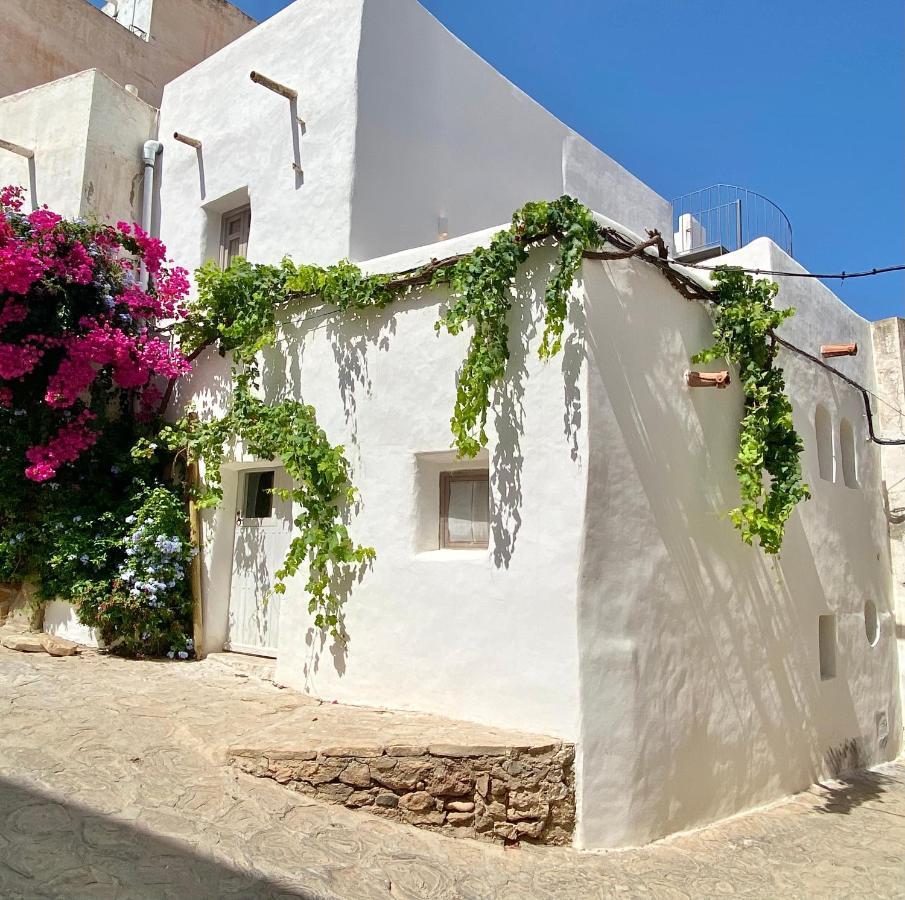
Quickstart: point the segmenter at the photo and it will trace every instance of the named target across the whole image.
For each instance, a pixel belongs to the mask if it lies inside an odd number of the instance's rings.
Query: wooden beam
[[[202,524],[200,511],[195,501],[190,499],[189,506],[190,540],[192,545],[197,551],[190,564],[190,585],[193,613],[193,631],[194,651],[197,659],[201,659],[206,655],[203,645],[203,604],[202,581]],[[197,463],[190,463],[187,468],[186,477],[187,484],[191,489],[200,486],[200,475]]]
[[[33,150],[24,147],[14,143],[0,139],[0,148],[8,151],[28,159],[33,159],[35,154]]]
[[[251,71],[250,76],[252,81],[290,100],[296,100],[298,97],[298,92],[255,71]]]
[[[202,147],[202,143],[199,139],[192,138],[178,132],[174,132],[173,137],[175,140],[192,147],[199,151]]]

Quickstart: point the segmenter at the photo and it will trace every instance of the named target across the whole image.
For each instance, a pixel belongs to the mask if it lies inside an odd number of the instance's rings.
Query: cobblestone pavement
[[[135,663],[91,655],[59,659],[0,650],[0,896],[10,898],[318,898],[414,900],[529,900],[533,898],[699,898],[731,895],[764,898],[905,897],[905,765],[894,765],[800,795],[781,805],[638,851],[601,854],[528,847],[512,850],[444,837],[307,799],[272,782],[241,775],[223,766],[225,746],[241,732],[271,723],[308,699],[204,664]]]

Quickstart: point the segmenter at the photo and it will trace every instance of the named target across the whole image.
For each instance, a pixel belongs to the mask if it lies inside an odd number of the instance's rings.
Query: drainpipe
[[[140,224],[144,231],[150,233],[152,224],[153,203],[154,195],[154,175],[157,156],[163,151],[163,144],[155,140],[149,140],[143,144],[142,157],[144,170],[143,183],[143,199],[141,220]],[[144,286],[148,277],[143,262],[140,271],[140,283]]]

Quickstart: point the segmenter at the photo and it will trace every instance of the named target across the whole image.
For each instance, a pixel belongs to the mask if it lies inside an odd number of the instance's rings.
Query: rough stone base
[[[519,841],[552,845],[570,845],[575,821],[574,746],[560,743],[527,748],[475,747],[441,745],[412,747],[343,748],[312,750],[229,749],[230,762],[248,774],[272,779],[301,793],[448,835],[505,843]]]
[[[41,631],[43,623],[43,605],[35,599],[36,592],[34,586],[30,584],[20,584],[2,583],[0,587],[0,625],[6,625],[17,626],[27,630]]]

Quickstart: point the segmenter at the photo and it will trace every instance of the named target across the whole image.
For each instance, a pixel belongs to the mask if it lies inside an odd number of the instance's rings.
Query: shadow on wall
[[[826,703],[809,648],[818,610],[830,608],[798,513],[789,521],[782,563],[744,546],[725,514],[740,501],[733,466],[743,399],[737,385],[726,391],[676,391],[691,356],[710,343],[710,317],[677,298],[666,302],[656,273],[586,264],[590,352],[606,397],[593,405],[603,421],[592,425],[596,453],[629,459],[601,485],[603,501],[589,505],[588,533],[606,537],[607,546],[587,549],[600,555],[581,606],[582,627],[589,636],[606,635],[636,643],[631,749],[624,748],[625,783],[639,786],[644,813],[631,815],[647,840],[737,811],[757,797],[806,787],[824,768]],[[857,733],[857,720],[848,686],[842,677],[832,686],[833,717]],[[608,735],[586,736],[586,754],[616,751]],[[618,535],[611,522],[632,515],[635,537]],[[606,709],[595,710],[594,696],[585,696],[586,719],[607,721]],[[614,774],[587,772],[601,792],[611,789]],[[625,575],[641,548],[643,560],[634,579]],[[656,773],[656,791],[644,790]]]
[[[193,850],[187,842],[168,839],[79,804],[60,800],[0,777],[0,827],[4,864],[0,862],[0,896],[9,897],[67,896],[72,897],[148,890],[148,895],[202,898],[257,898],[290,897],[314,900],[321,895],[244,871]]]

